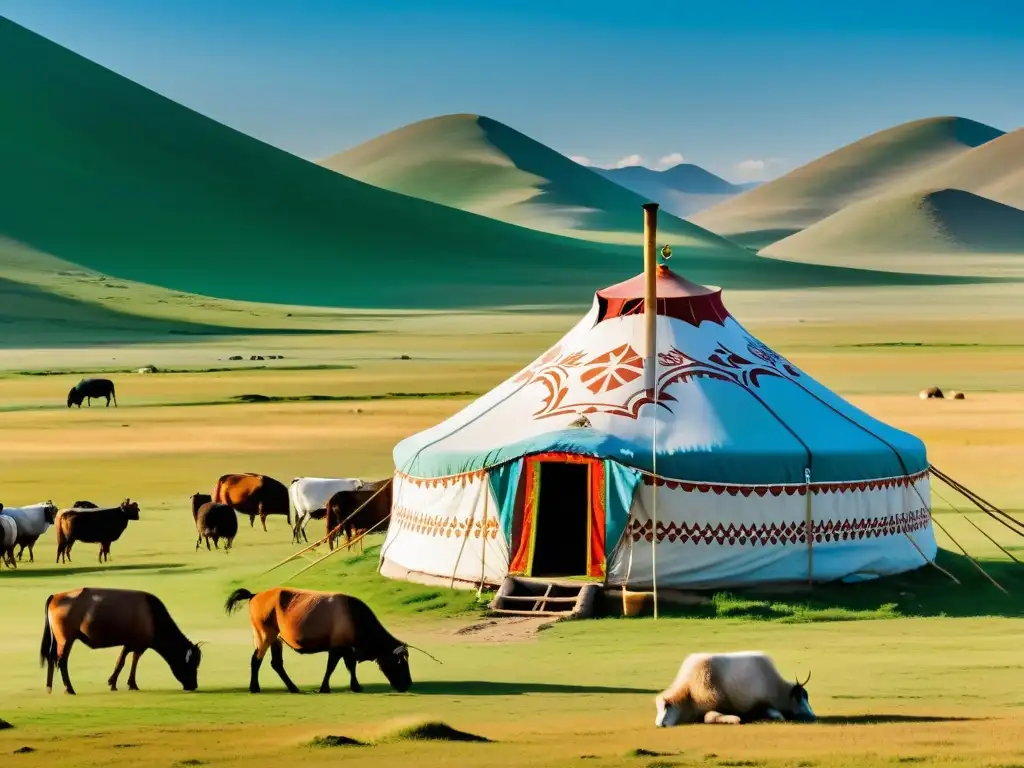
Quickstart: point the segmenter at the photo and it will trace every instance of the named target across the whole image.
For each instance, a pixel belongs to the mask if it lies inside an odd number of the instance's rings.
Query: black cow
[[[110,545],[113,541],[117,541],[128,526],[128,522],[139,520],[139,505],[126,498],[119,507],[90,509],[73,508],[62,510],[58,515],[54,526],[57,530],[57,563],[65,559],[70,561],[71,549],[76,541],[100,544],[99,561],[109,560]]]
[[[196,493],[191,497],[193,514],[198,534],[196,548],[197,552],[201,542],[205,537],[207,549],[210,550],[210,538],[214,540],[214,546],[219,549],[219,539],[226,539],[225,551],[230,549],[238,530],[238,520],[235,510],[228,505],[212,502],[209,494]]]
[[[87,405],[91,408],[91,399],[105,398],[108,408],[112,398],[116,408],[117,404],[114,385],[111,380],[102,378],[83,379],[69,391],[67,399],[67,407],[69,408],[73,405],[81,406],[82,402],[88,400]]]

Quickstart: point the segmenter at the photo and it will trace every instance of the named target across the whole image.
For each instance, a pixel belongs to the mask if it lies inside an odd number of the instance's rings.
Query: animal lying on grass
[[[196,493],[191,497],[192,511],[198,534],[196,548],[197,552],[201,543],[205,538],[207,550],[210,550],[210,539],[213,539],[214,547],[219,549],[219,542],[221,538],[225,539],[225,551],[230,550],[238,529],[238,522],[235,510],[229,506],[213,502],[208,494]]]
[[[167,662],[173,674],[187,692],[197,689],[197,673],[201,658],[199,645],[193,643],[180,631],[162,602],[152,594],[135,590],[83,588],[50,595],[45,602],[45,620],[40,651],[40,664],[47,664],[47,691],[51,692],[55,663],[59,668],[67,694],[75,694],[68,672],[68,658],[76,639],[93,649],[123,646],[108,684],[113,692],[129,651],[134,653],[128,681],[128,690],[137,690],[136,673],[139,659],[147,649],[152,648]]]
[[[685,723],[738,724],[762,719],[813,722],[815,718],[805,687],[811,675],[802,683],[784,680],[769,657],[762,652],[749,651],[722,654],[694,653],[685,658],[673,683],[656,697],[656,726],[667,727]]]
[[[234,591],[227,600],[225,610],[230,615],[243,600],[248,602],[250,620],[256,647],[251,659],[250,693],[260,693],[258,673],[267,651],[271,651],[271,666],[291,693],[300,692],[285,671],[283,663],[283,643],[301,654],[328,652],[328,659],[320,693],[330,693],[330,679],[339,661],[343,660],[350,675],[350,688],[354,693],[363,690],[356,679],[356,664],[362,661],[375,661],[394,689],[399,692],[406,692],[412,684],[409,662],[409,646],[394,638],[382,625],[370,608],[359,599],[344,594],[284,588],[272,588],[256,594],[242,588]]]

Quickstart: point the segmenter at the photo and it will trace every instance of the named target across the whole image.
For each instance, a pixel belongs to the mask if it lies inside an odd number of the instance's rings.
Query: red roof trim
[[[657,267],[656,284],[657,314],[680,320],[697,327],[706,320],[722,326],[730,315],[722,302],[721,289],[700,285],[675,274],[664,265]],[[645,276],[641,274],[628,280],[596,292],[600,308],[598,322],[618,317],[641,314],[645,311]]]

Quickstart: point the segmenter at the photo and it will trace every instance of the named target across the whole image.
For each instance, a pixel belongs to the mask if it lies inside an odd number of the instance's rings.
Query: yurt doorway
[[[587,573],[589,492],[589,468],[588,464],[554,462],[539,463],[540,484],[531,575],[540,577],[551,576],[579,576]]]
[[[605,473],[603,460],[569,454],[544,454],[525,458],[524,480],[521,484],[513,528],[513,539],[516,543],[510,570],[512,574],[541,578],[590,576],[602,578],[605,574]]]

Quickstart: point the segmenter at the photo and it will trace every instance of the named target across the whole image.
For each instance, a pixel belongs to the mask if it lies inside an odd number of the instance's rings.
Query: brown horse
[[[240,514],[248,516],[252,528],[257,515],[260,519],[262,527],[266,531],[266,515],[284,515],[291,526],[290,503],[288,489],[280,482],[268,476],[250,473],[222,475],[218,480],[212,494],[212,502],[229,505]]]
[[[300,654],[328,652],[328,659],[320,693],[330,693],[330,679],[339,661],[343,659],[350,675],[350,688],[354,693],[362,690],[356,678],[357,662],[372,660],[376,662],[394,689],[400,692],[406,692],[412,684],[408,658],[408,646],[387,632],[370,608],[359,599],[342,594],[283,588],[272,588],[255,594],[243,588],[234,591],[227,600],[225,610],[230,615],[239,603],[248,600],[250,620],[256,647],[251,659],[250,693],[260,693],[258,672],[268,649],[271,653],[271,666],[283,681],[289,692],[295,693],[299,691],[284,669],[282,642]]]
[[[113,692],[129,651],[134,653],[127,687],[137,691],[136,674],[138,660],[147,649],[152,648],[167,662],[172,672],[187,692],[197,689],[197,672],[201,657],[199,646],[190,642],[177,626],[162,602],[155,595],[134,590],[83,588],[50,595],[45,603],[45,621],[40,651],[41,664],[47,663],[47,691],[51,692],[55,662],[59,668],[67,694],[75,694],[68,673],[68,658],[74,642],[80,639],[89,649],[123,646],[108,684]]]
[[[365,484],[360,489],[340,491],[334,494],[327,503],[326,526],[329,548],[333,550],[335,541],[343,532],[345,537],[345,546],[350,547],[354,536],[371,529],[379,532],[387,530],[387,523],[381,525],[391,513],[393,497],[393,485],[391,477],[386,479]],[[360,538],[360,551],[364,540]],[[386,483],[386,488],[380,489]],[[340,525],[340,530],[334,531]]]

